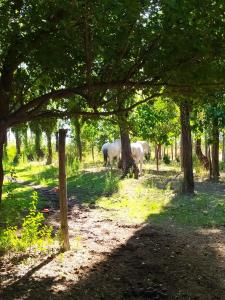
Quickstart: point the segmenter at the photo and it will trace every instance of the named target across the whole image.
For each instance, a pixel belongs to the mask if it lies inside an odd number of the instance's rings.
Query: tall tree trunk
[[[206,132],[204,137],[205,139],[205,156],[209,157],[208,156],[208,142]]]
[[[93,162],[95,161],[94,152],[94,144],[92,144],[91,147],[92,158]]]
[[[185,194],[193,194],[194,192],[194,184],[193,171],[192,150],[191,128],[190,125],[190,106],[187,101],[186,101],[181,104],[180,108],[181,132],[182,147],[183,165],[183,172],[184,176],[183,180],[182,191]]]
[[[174,141],[175,145],[175,159],[176,161],[178,157],[177,146],[177,141],[175,136],[175,143]]]
[[[161,151],[160,152],[161,148],[160,150],[160,146],[158,143],[156,146],[156,168],[158,173],[159,169],[159,155]]]
[[[173,162],[174,158],[174,146],[172,142],[171,147],[171,159]]]
[[[162,145],[160,144],[158,144],[158,156],[159,160],[162,160]]]
[[[58,152],[59,142],[59,132],[56,132],[55,135],[55,141],[56,139],[55,148],[56,152]]]
[[[121,165],[123,173],[122,178],[123,178],[128,174],[131,169],[133,169],[134,177],[136,179],[138,179],[139,174],[139,170],[135,163],[133,158],[132,156],[130,144],[129,131],[127,119],[127,117],[123,115],[119,115],[121,116],[118,116],[118,120],[120,129],[121,143]]]
[[[18,163],[20,158],[21,152],[21,143],[22,145],[21,136],[21,130],[20,132],[19,128],[14,128],[14,132],[13,130],[15,136],[16,146],[16,154],[13,160],[14,163]]]
[[[163,152],[162,150],[163,154],[162,156],[163,158],[166,154],[166,147],[165,146],[161,148],[163,148]]]
[[[183,173],[183,150],[182,139],[182,135],[181,133],[180,142],[180,160],[181,170]]]
[[[220,175],[219,170],[219,137],[218,120],[216,119],[213,120],[212,137],[212,179],[216,181],[218,181]]]
[[[40,129],[41,128],[37,128],[35,131],[35,150],[37,158],[37,160],[39,160],[44,157],[44,154],[42,150],[41,149],[41,139],[42,133]]]
[[[66,161],[65,146],[66,134],[67,130],[63,129],[60,129],[59,132],[59,195],[60,209],[61,231],[61,240],[62,244],[61,246],[63,251],[66,251],[70,249],[69,239],[68,226],[68,211],[67,196],[67,192],[66,171]]]
[[[2,127],[1,129],[0,127],[0,203],[2,199],[2,192],[4,176],[3,163],[4,148],[4,144],[6,140],[7,128],[4,128],[5,118],[7,118],[9,111],[9,105],[12,93],[13,77],[15,69],[10,64],[14,58],[14,56],[10,61],[4,63],[2,69],[1,67],[0,86],[0,123]]]
[[[80,122],[78,118],[76,118],[74,119],[75,133],[75,139],[78,153],[78,157],[79,161],[82,161],[82,151],[81,134],[81,129]]]
[[[50,132],[46,132],[47,144],[48,154],[47,158],[46,165],[48,165],[52,164],[52,145],[51,138],[51,134]]]
[[[212,179],[212,166],[211,153],[211,149],[210,145],[207,145],[207,156],[209,163],[209,179]]]
[[[7,152],[8,138],[7,132],[6,130],[5,139],[4,148],[3,152],[3,156],[5,160],[8,160],[8,152]]]
[[[22,144],[21,139],[20,132],[21,131],[17,130],[15,132],[16,148],[16,156],[20,156],[21,154],[21,142]]]
[[[6,131],[2,130],[1,132],[0,130],[0,204],[2,200],[2,193],[4,177],[3,162],[3,156],[4,146]]]
[[[223,136],[222,145],[222,160],[224,164],[225,162],[225,133],[223,133],[223,134],[222,138]]]
[[[199,160],[203,166],[206,170],[209,170],[209,161],[207,157],[208,156],[206,156],[202,153],[201,144],[201,138],[197,138],[196,140],[195,149],[196,154]]]

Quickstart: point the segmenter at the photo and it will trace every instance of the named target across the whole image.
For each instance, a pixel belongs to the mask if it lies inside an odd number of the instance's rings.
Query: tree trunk
[[[139,170],[134,161],[131,151],[129,134],[129,130],[126,116],[122,116],[121,114],[118,118],[120,130],[121,142],[121,167],[123,172],[122,177],[123,178],[128,174],[131,169],[132,169],[134,176],[135,179],[138,179],[139,174]]]
[[[46,132],[47,144],[48,154],[47,158],[46,165],[48,165],[52,164],[52,145],[51,138],[51,134],[50,132]]]
[[[158,159],[161,160],[162,160],[162,145],[160,144],[158,144]]]
[[[211,149],[210,145],[207,145],[207,156],[209,163],[209,179],[212,179],[212,163],[211,156],[211,152],[210,147]]]
[[[175,145],[175,159],[176,161],[178,157],[177,146],[177,141],[175,137],[175,143],[174,141]]]
[[[224,132],[222,137],[223,137],[222,151],[222,160],[224,164],[225,162],[225,135]]]
[[[59,132],[59,193],[60,209],[61,231],[61,240],[62,244],[61,246],[63,251],[66,251],[70,249],[69,239],[68,226],[68,215],[67,194],[66,173],[66,161],[65,146],[66,134],[67,130],[63,129],[60,129]]]
[[[55,135],[56,142],[55,147],[56,152],[58,152],[59,144],[59,132],[56,132]]]
[[[91,148],[92,157],[93,163],[95,161],[94,152],[94,145],[92,143]]]
[[[181,133],[180,142],[180,160],[181,170],[183,173],[183,150],[182,139],[182,135]]]
[[[8,141],[7,130],[5,136],[4,148],[3,152],[3,156],[5,160],[8,160],[8,156],[7,149]]]
[[[205,156],[209,157],[208,156],[208,145],[207,136],[205,132]]]
[[[3,161],[3,155],[4,147],[5,137],[6,131],[0,131],[0,204],[2,200],[2,196],[3,182],[4,178]]]
[[[197,138],[196,140],[195,149],[196,154],[199,160],[203,166],[206,170],[209,170],[209,161],[207,157],[208,156],[206,156],[202,153],[201,144],[201,138]]]
[[[160,150],[160,146],[158,143],[156,146],[156,168],[158,173],[159,169],[159,155],[161,151]]]
[[[183,171],[184,176],[183,180],[182,191],[184,194],[193,194],[194,192],[194,184],[193,171],[192,150],[191,130],[189,117],[190,111],[190,106],[187,101],[186,101],[181,104],[180,109],[181,115],[180,113],[181,127],[181,139],[182,141]]]
[[[212,179],[216,181],[218,181],[220,175],[219,170],[219,137],[218,120],[216,119],[213,120],[212,137]]]
[[[19,130],[16,130],[15,133],[16,147],[16,156],[20,156],[21,154],[21,138]]]
[[[79,161],[82,161],[82,151],[81,134],[81,129],[80,122],[78,118],[76,118],[74,119],[75,133],[75,139],[78,153],[78,157]]]
[[[22,145],[21,137],[21,133],[19,129],[20,128],[15,128],[14,131],[15,138],[16,144],[16,154],[13,160],[14,163],[18,163],[20,158],[21,152],[21,143]]]
[[[42,150],[41,149],[41,137],[42,133],[40,129],[38,127],[35,131],[35,150],[38,162],[42,157],[43,159],[44,155],[44,154]]]
[[[171,159],[173,162],[174,158],[174,148],[172,143],[171,145]]]

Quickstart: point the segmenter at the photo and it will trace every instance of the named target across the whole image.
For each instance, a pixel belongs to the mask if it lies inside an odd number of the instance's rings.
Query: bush
[[[18,226],[12,226],[8,225],[8,227],[0,232],[0,251],[5,252],[10,251],[19,252],[32,249],[42,251],[48,248],[48,246],[53,242],[52,235],[53,230],[52,226],[43,225],[44,219],[43,214],[37,211],[37,205],[38,201],[37,192],[34,192],[32,196],[32,201],[27,216],[23,220],[22,225],[20,230]]]
[[[169,156],[165,154],[163,158],[164,163],[166,164],[170,164],[171,162],[170,157]]]

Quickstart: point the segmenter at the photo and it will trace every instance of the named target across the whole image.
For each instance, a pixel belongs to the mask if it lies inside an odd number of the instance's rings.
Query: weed
[[[28,215],[24,218],[20,230],[18,226],[8,226],[0,232],[0,250],[4,252],[10,251],[14,251],[19,252],[29,249],[30,252],[33,249],[38,251],[42,251],[46,250],[53,241],[52,236],[51,238],[53,228],[46,225],[43,226],[44,218],[43,214],[37,211],[38,196],[35,191],[32,196],[32,200],[30,206]]]

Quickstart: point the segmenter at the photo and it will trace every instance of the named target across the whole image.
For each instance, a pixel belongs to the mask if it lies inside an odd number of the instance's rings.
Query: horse
[[[108,154],[108,146],[111,144],[108,142],[104,144],[103,145],[101,151],[102,151],[104,160],[104,166],[108,165],[107,164]]]
[[[149,142],[143,141],[138,141],[135,143],[138,143],[142,145],[144,152],[145,159],[148,160],[150,159],[150,147],[148,143]]]
[[[144,150],[142,144],[138,142],[134,143],[131,143],[131,150],[132,156],[134,160],[136,165],[140,164],[140,175],[142,172],[142,166],[144,158]]]
[[[112,169],[113,160],[116,159],[118,161],[119,161],[121,153],[121,141],[122,140],[118,139],[111,143],[106,143],[102,146],[102,150],[104,158],[105,166],[109,163]]]
[[[122,140],[118,139],[113,142],[109,144],[108,149],[108,155],[109,163],[111,166],[112,168],[113,161],[115,158],[118,162],[119,161],[121,154],[121,141]]]

